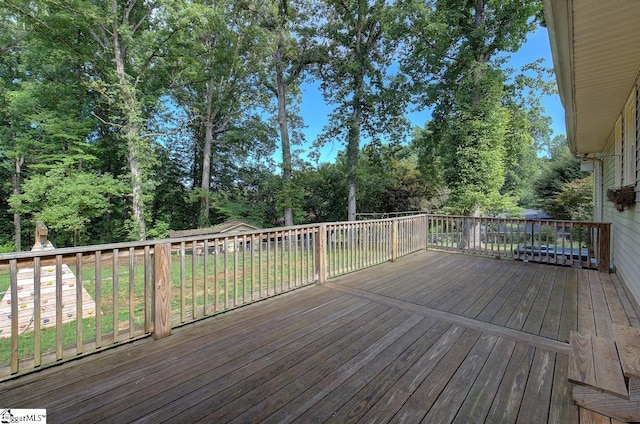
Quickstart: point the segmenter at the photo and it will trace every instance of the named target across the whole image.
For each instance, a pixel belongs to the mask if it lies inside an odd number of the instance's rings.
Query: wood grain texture
[[[613,326],[617,348],[624,375],[627,377],[635,377],[640,378],[640,335],[637,329],[632,327],[614,324]]]
[[[154,249],[155,278],[154,285],[155,289],[154,298],[154,328],[153,337],[157,340],[171,335],[171,260],[170,256],[171,252],[171,244],[164,243],[156,245]]]
[[[577,306],[578,314],[578,322],[577,331],[583,334],[596,334],[596,326],[594,314],[594,308],[592,300],[589,279],[589,273],[584,270],[578,270],[578,282],[577,286],[578,292],[578,302]]]
[[[328,284],[314,285],[172,330],[172,335],[155,341],[150,337],[66,364],[0,384],[0,398],[11,407],[45,407],[53,422],[229,422],[282,421],[347,423],[410,422],[474,423],[517,422],[579,423],[580,416],[567,378],[569,347],[562,338],[578,326],[578,270],[428,251],[400,258],[396,261],[331,280]],[[613,291],[603,291],[608,304]],[[519,329],[503,327],[509,322]]]
[[[569,358],[568,379],[573,383],[594,386],[597,384],[595,371],[591,336],[582,334],[572,331],[570,334],[570,349]]]
[[[575,402],[579,405],[583,407],[615,419],[625,422],[635,422],[640,421],[640,402],[631,402],[613,395],[605,394],[598,390],[587,386],[574,386],[573,391],[573,397]]]
[[[611,223],[601,223],[599,231],[599,250],[598,265],[600,273],[606,273],[610,272],[610,247],[611,227]]]
[[[552,386],[546,382],[553,380],[553,373],[556,360],[556,354],[549,352],[537,349],[534,356],[521,406],[518,416],[518,421],[523,422],[548,422]]]
[[[591,292],[592,307],[594,314],[594,320],[596,327],[596,332],[592,334],[602,337],[613,339],[612,319],[609,305],[606,300],[599,272],[588,272],[588,279]]]
[[[327,230],[326,225],[320,225],[316,234],[314,252],[315,279],[318,283],[322,284],[326,283],[327,279]]]
[[[610,417],[605,416],[594,411],[580,407],[580,424],[612,424]]]
[[[594,368],[596,376],[597,388],[603,391],[628,400],[628,394],[620,362],[614,340],[601,337],[592,336],[592,343],[594,362]]]
[[[628,386],[629,396],[630,401],[640,401],[640,378],[634,377],[630,377],[628,382]]]
[[[577,423],[579,420],[579,409],[572,400],[572,396],[571,392],[572,386],[567,379],[568,359],[568,355],[557,355],[553,379],[553,383],[549,413],[548,423],[553,424]]]

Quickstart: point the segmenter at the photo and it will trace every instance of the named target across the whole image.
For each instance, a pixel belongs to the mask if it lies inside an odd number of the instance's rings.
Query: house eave
[[[600,152],[604,147],[616,121],[635,82],[640,68],[640,26],[637,21],[640,14],[640,0],[621,0],[613,3],[596,0],[543,0],[544,9],[559,92],[565,111],[567,136],[571,151],[577,155]]]

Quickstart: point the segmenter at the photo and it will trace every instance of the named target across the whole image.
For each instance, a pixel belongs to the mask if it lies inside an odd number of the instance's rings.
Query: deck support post
[[[611,223],[600,223],[599,226],[599,248],[598,267],[600,272],[606,273],[610,273],[610,241]]]
[[[171,246],[168,242],[154,245],[154,263],[155,267],[154,286],[154,326],[153,337],[157,340],[165,337],[171,335],[171,256]]]
[[[318,284],[323,284],[327,282],[327,271],[326,267],[327,261],[327,228],[326,224],[320,224],[318,227],[317,234],[315,240],[315,278]]]
[[[398,258],[398,221],[399,220],[395,219],[392,221],[391,244],[391,262],[396,262]]]

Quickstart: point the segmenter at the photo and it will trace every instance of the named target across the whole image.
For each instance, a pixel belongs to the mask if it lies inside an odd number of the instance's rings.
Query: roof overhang
[[[613,1],[591,0],[543,0],[545,14],[560,97],[564,107],[569,147],[574,154],[580,155],[602,151],[630,92],[640,69],[640,0],[617,0]]]

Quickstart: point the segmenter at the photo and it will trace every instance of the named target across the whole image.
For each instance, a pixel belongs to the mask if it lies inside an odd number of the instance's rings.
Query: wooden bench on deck
[[[579,406],[624,422],[633,422],[640,421],[640,333],[638,329],[629,326],[613,324],[614,339],[592,335],[582,335],[572,330],[570,337],[570,345],[568,379],[573,385],[573,399]]]

